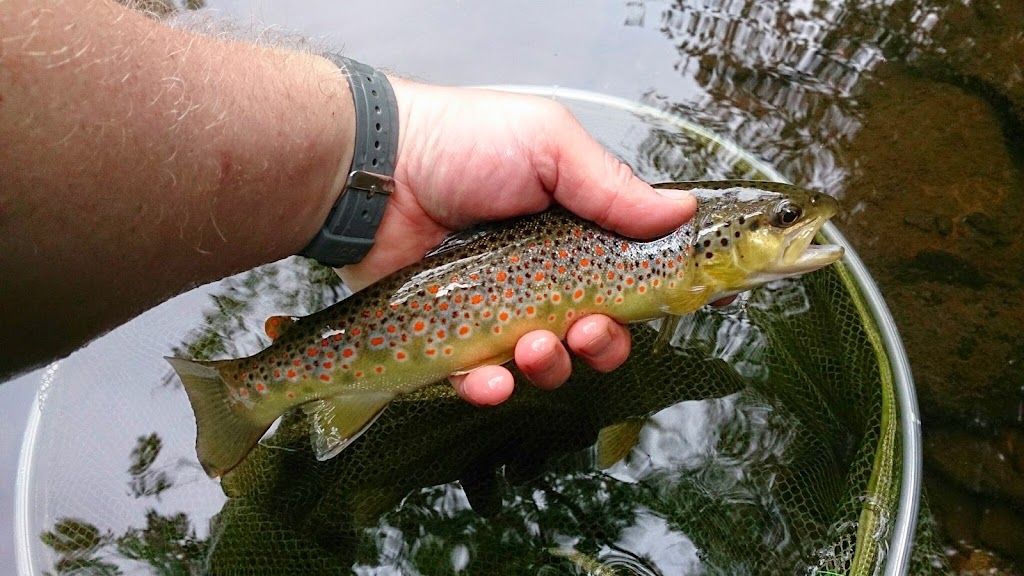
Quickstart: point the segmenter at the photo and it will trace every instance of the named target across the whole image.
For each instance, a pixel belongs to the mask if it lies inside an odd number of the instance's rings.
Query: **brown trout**
[[[666,236],[646,242],[618,236],[559,208],[500,224],[491,229],[454,236],[422,260],[319,312],[294,320],[276,316],[267,321],[267,332],[276,339],[267,349],[247,358],[202,362],[168,357],[184,385],[196,417],[198,458],[210,477],[221,476],[236,466],[280,415],[300,405],[310,416],[313,448],[321,460],[336,455],[366,430],[395,397],[486,364],[502,364],[512,359],[516,341],[532,330],[547,329],[563,338],[572,322],[585,315],[602,313],[624,324],[684,315],[718,299],[774,280],[809,272],[836,261],[843,255],[842,247],[810,245],[817,231],[837,210],[837,202],[829,196],[788,185],[765,182],[727,181],[659,184],[655,187],[687,189],[699,199],[697,212],[691,221]]]

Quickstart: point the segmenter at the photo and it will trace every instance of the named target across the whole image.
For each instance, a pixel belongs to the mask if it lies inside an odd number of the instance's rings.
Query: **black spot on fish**
[[[707,252],[705,255],[707,259],[711,259],[713,257],[713,253],[711,252]]]
[[[721,241],[721,245],[724,247],[728,246],[728,242],[729,243],[727,239],[723,238]]]

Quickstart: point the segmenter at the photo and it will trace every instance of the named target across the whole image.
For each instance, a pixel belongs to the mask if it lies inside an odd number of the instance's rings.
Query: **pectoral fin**
[[[661,306],[662,312],[673,315],[684,315],[694,312],[708,303],[712,292],[710,288],[706,286],[694,286],[686,289],[673,291],[665,296],[664,304]]]
[[[652,348],[653,354],[660,354],[666,350],[670,344],[673,337],[680,323],[681,317],[674,315],[670,315],[663,318],[654,343]]]
[[[394,394],[347,394],[303,404],[303,410],[309,415],[312,446],[318,460],[323,461],[334,457],[366,431],[383,412],[387,405],[394,398]]]
[[[506,353],[502,353],[475,363],[468,367],[452,372],[451,376],[459,376],[464,375],[480,367],[490,365],[501,365],[511,361],[514,357],[514,350]]]
[[[608,426],[600,430],[596,444],[597,464],[600,469],[607,469],[627,456],[633,447],[637,445],[640,433],[645,423],[645,419],[639,418],[631,418],[619,423]]]

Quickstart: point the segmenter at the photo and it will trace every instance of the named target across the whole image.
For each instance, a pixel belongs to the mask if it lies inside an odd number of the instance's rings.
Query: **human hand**
[[[377,243],[362,262],[339,269],[346,284],[357,290],[390,273],[415,262],[450,233],[477,223],[539,212],[555,202],[608,229],[630,237],[647,238],[666,234],[692,217],[697,201],[685,191],[652,189],[590,137],[566,108],[549,99],[487,90],[429,86],[392,78],[400,115],[399,147],[395,173],[396,186],[376,235]],[[626,328],[602,314],[583,317],[571,326],[566,337],[570,349],[599,371],[611,371],[623,363],[630,352],[630,337]],[[571,372],[570,356],[556,335],[543,329],[522,336],[515,349],[515,363],[534,384],[547,390],[566,382]],[[511,395],[514,385],[512,374],[503,366],[485,366],[451,380],[460,395],[471,403],[484,406],[500,403]]]

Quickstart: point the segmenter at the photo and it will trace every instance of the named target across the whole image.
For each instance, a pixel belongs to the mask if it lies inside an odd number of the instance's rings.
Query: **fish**
[[[280,416],[299,407],[309,416],[312,448],[320,461],[334,457],[366,431],[395,398],[485,365],[510,362],[517,340],[528,332],[546,328],[563,339],[572,323],[588,314],[604,314],[623,324],[681,317],[712,302],[778,279],[810,272],[837,261],[843,254],[842,246],[811,244],[822,225],[838,211],[838,202],[828,195],[786,184],[752,181],[666,182],[654,187],[688,190],[699,200],[695,217],[669,234],[650,240],[630,239],[604,229],[557,206],[543,212],[452,236],[419,262],[394,273],[326,309],[304,317],[271,317],[265,327],[277,337],[268,348],[245,358],[205,361],[166,357],[181,380],[197,421],[197,457],[209,477],[221,477],[239,464]],[[664,333],[675,324],[664,321]]]

